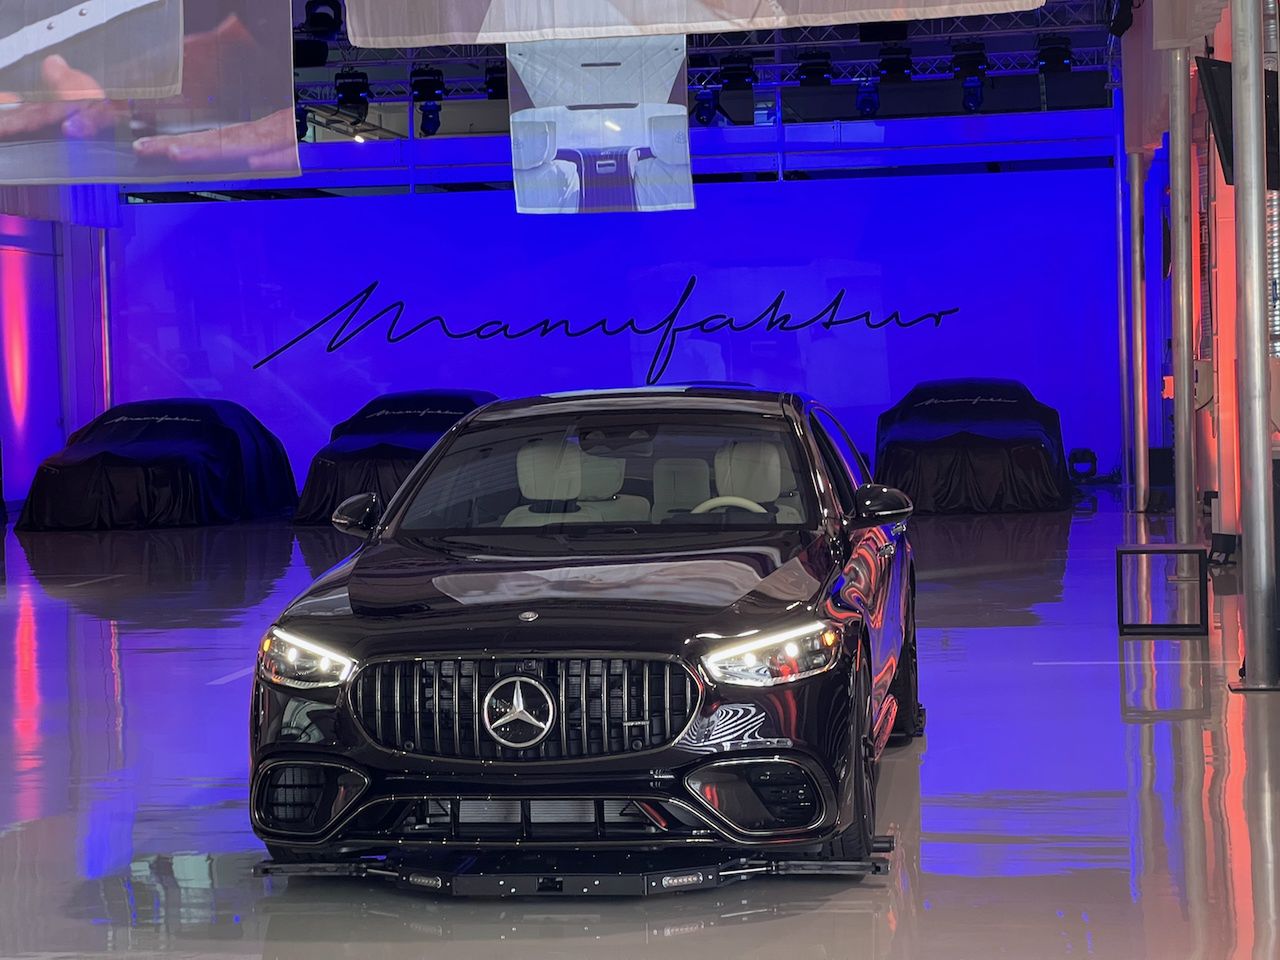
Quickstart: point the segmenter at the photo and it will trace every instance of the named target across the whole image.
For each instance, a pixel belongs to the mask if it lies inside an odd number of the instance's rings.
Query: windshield
[[[615,412],[521,419],[473,425],[455,438],[414,495],[398,527],[399,533],[445,535],[544,528],[569,534],[679,530],[689,527],[747,529],[813,525],[813,496],[797,478],[804,476],[794,434],[783,418],[745,415],[621,414]]]

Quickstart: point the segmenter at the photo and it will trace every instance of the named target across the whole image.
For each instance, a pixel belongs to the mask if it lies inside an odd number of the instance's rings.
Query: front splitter
[[[716,888],[761,877],[789,875],[859,877],[888,874],[890,861],[881,855],[855,861],[762,859],[758,857],[720,858],[708,856],[625,853],[612,855],[504,853],[458,853],[429,860],[384,858],[333,862],[287,863],[265,861],[255,866],[255,875],[263,877],[379,879],[425,894],[477,898],[530,897],[638,897]],[[894,837],[877,837],[874,847],[879,855],[893,851]]]

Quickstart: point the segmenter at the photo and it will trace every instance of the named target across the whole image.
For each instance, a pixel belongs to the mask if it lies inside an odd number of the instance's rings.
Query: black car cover
[[[141,529],[207,525],[288,515],[297,503],[296,485],[283,445],[248,411],[231,401],[178,399],[130,403],[116,406],[73,434],[62,452],[46,460],[38,470],[18,524],[22,530],[76,530]]]
[[[385,505],[423,456],[447,430],[464,415],[497,398],[492,394],[481,391],[430,390],[385,394],[366,405],[353,416],[334,427],[330,444],[320,450],[311,464],[295,520],[302,524],[327,524],[336,508],[349,496],[375,491]]]
[[[974,379],[925,382],[918,385],[878,420],[876,479],[907,492],[920,513],[982,513],[1065,510],[1071,503],[1071,489],[1057,410],[1037,402],[1025,385],[1009,380]]]

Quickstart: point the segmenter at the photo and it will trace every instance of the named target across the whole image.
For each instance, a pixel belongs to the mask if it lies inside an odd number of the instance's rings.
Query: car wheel
[[[919,700],[918,681],[918,662],[915,617],[915,594],[913,588],[908,598],[904,626],[904,642],[896,672],[890,688],[890,693],[898,702],[898,711],[890,739],[899,742],[907,742],[925,733],[925,709]]]
[[[875,826],[876,787],[878,779],[878,765],[873,754],[873,719],[871,702],[872,684],[869,660],[864,651],[858,673],[857,690],[857,701],[859,713],[855,730],[858,738],[857,758],[853,775],[854,807],[853,821],[845,831],[826,845],[823,851],[822,860],[863,861],[872,857]]]

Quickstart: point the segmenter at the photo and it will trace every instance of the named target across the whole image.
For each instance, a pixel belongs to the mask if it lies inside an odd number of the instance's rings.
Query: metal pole
[[[1237,238],[1237,312],[1239,380],[1239,434],[1241,486],[1242,545],[1246,675],[1242,688],[1275,688],[1280,686],[1280,655],[1275,636],[1276,561],[1271,476],[1265,222],[1266,154],[1261,0],[1231,0],[1232,35],[1236,234]]]
[[[1114,161],[1115,173],[1115,205],[1117,298],[1119,379],[1121,398],[1121,474],[1122,494],[1126,509],[1132,509],[1132,432],[1133,426],[1128,333],[1127,275],[1125,269],[1126,253],[1125,156],[1123,147],[1124,115],[1121,90],[1117,87],[1115,93],[1117,124],[1116,149]]]
[[[1129,153],[1128,158],[1130,214],[1129,230],[1130,252],[1130,302],[1133,451],[1133,509],[1141,514],[1147,510],[1149,495],[1149,472],[1146,313],[1145,296],[1144,164],[1141,153]]]
[[[1190,77],[1188,49],[1182,48],[1170,51],[1171,77],[1170,100],[1170,185],[1172,257],[1173,366],[1175,487],[1175,535],[1178,543],[1191,543],[1197,540],[1194,454],[1195,438],[1193,317]]]

